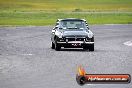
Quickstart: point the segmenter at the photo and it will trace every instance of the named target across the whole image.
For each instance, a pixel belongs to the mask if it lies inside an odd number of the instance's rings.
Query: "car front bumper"
[[[63,42],[59,42],[59,41],[56,43],[61,44],[94,44],[94,42],[88,42],[84,41],[86,42],[82,41],[73,41]]]
[[[72,48],[76,48],[74,47],[79,48],[83,48],[84,46],[88,46],[92,44],[94,44],[94,42],[90,42],[78,41],[70,41],[68,42],[57,42],[61,47]]]

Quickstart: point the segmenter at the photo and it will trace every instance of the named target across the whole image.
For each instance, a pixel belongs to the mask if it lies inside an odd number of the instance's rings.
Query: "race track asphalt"
[[[131,41],[132,41],[132,25],[131,24],[127,25],[90,25],[90,29],[94,32],[95,38],[95,52],[85,51],[81,49],[63,49],[60,51],[56,51],[52,49],[51,48],[51,42],[50,40],[51,30],[54,26],[41,26],[9,27],[0,27],[0,88],[82,88],[82,86],[78,85],[76,81],[77,66],[81,65],[85,68],[86,72],[90,74],[128,74],[132,75],[132,46],[130,46],[124,45],[124,42]],[[94,84],[84,85],[83,88],[132,88],[132,83],[128,83],[130,84]]]

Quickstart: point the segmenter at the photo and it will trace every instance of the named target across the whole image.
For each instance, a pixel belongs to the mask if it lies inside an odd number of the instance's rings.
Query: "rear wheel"
[[[92,45],[89,45],[89,51],[94,51],[94,44],[90,44]]]

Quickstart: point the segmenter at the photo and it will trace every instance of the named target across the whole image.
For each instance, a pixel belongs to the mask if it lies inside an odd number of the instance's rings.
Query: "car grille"
[[[83,41],[87,38],[83,37],[67,37],[65,38],[69,41]]]

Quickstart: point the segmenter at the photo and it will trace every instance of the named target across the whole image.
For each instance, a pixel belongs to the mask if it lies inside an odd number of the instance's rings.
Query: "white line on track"
[[[132,25],[130,24],[103,24],[106,25]]]
[[[123,44],[129,46],[131,46],[132,48],[132,41],[126,41],[128,42],[124,42]]]
[[[95,85],[93,84],[85,84],[88,85]]]
[[[23,54],[21,55],[30,56],[34,54],[32,54]]]

